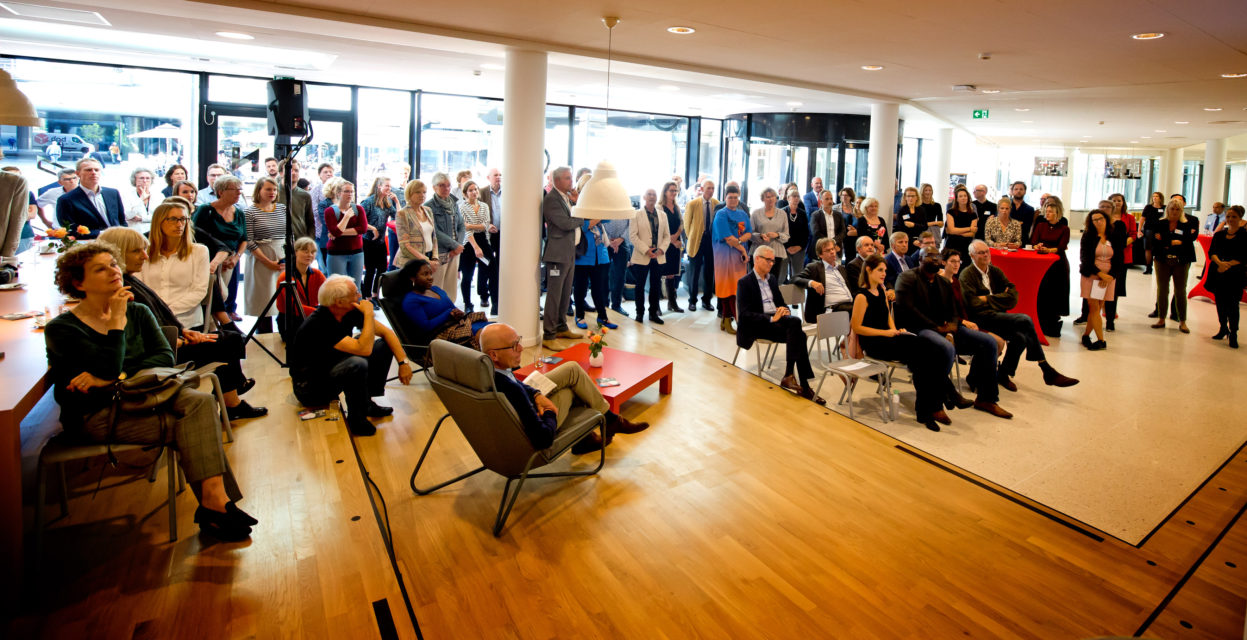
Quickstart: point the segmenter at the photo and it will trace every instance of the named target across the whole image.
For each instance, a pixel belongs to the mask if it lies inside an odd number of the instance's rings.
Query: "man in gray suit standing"
[[[552,172],[553,187],[543,198],[542,212],[547,238],[542,258],[547,272],[547,293],[543,314],[543,342],[549,342],[559,338],[581,338],[583,334],[568,327],[565,314],[570,304],[575,266],[576,232],[583,222],[572,217],[569,195],[572,187],[572,176],[570,167],[559,167]],[[546,344],[547,348],[562,349],[558,344]]]
[[[309,237],[315,239],[315,225],[310,193],[296,185],[300,177],[300,164],[296,161],[291,167],[291,199],[293,204],[287,207],[290,218],[292,234],[291,243],[301,237]],[[282,183],[286,164],[291,160],[283,159],[279,165],[278,183],[279,183],[277,203],[285,204],[285,189]],[[327,260],[327,256],[321,256],[320,260]]]

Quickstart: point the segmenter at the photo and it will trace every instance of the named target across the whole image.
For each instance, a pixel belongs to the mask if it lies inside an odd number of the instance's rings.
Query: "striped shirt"
[[[268,212],[258,208],[254,204],[249,206],[245,209],[245,216],[247,223],[247,229],[248,251],[255,251],[259,243],[269,242],[279,244],[284,241],[286,229],[286,205],[277,202],[274,212]]]
[[[464,219],[465,224],[476,225],[483,225],[487,227],[491,224],[491,218],[488,205],[478,200],[475,210],[465,199],[458,202],[460,213]]]

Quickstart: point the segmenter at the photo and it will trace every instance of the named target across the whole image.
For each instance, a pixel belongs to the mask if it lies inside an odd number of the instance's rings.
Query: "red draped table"
[[[1016,251],[1008,251],[992,248],[991,253],[992,263],[1001,269],[1018,290],[1018,303],[1010,312],[1024,314],[1030,317],[1035,326],[1036,333],[1040,342],[1045,345],[1049,344],[1040,326],[1037,316],[1037,294],[1040,283],[1048,270],[1059,258],[1054,254],[1041,254],[1031,249],[1023,249]]]
[[[582,342],[574,346],[553,355],[564,359],[556,364],[529,365],[513,372],[518,380],[522,380],[535,370],[546,373],[569,362],[577,362],[595,381],[599,378],[615,378],[620,385],[598,388],[614,413],[619,413],[622,403],[655,382],[660,382],[659,393],[670,394],[672,386],[673,362],[610,348],[602,348],[606,358],[602,367],[589,367],[588,362],[589,356],[588,343]]]
[[[1197,238],[1199,244],[1203,249],[1205,257],[1205,266],[1199,282],[1188,291],[1188,298],[1203,297],[1207,298],[1215,302],[1215,294],[1206,288],[1206,282],[1211,269],[1215,268],[1208,257],[1212,238],[1212,236],[1200,234]],[[1247,302],[1247,291],[1245,291],[1243,297],[1243,302]]]

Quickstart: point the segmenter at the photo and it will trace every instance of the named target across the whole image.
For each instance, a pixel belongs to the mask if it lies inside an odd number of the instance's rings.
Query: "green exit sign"
[[[972,111],[973,119],[987,119],[989,116],[989,109],[976,109]]]

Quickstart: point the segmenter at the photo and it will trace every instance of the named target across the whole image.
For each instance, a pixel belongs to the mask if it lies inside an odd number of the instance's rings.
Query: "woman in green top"
[[[55,398],[61,408],[61,420],[66,431],[89,440],[139,444],[173,442],[179,453],[178,460],[200,503],[194,518],[202,530],[224,541],[245,540],[257,521],[237,508],[235,501],[242,497],[223,450],[219,410],[213,395],[184,387],[173,400],[153,412],[117,414],[114,427],[112,404],[114,383],[124,375],[132,375],[147,367],[174,365],[173,353],[151,311],[144,305],[131,302],[133,295],[124,284],[116,247],[99,241],[76,245],[57,259],[56,284],[62,293],[82,302],[49,322],[44,333]]]
[[[192,215],[192,222],[197,233],[202,231],[220,243],[224,250],[219,251],[210,259],[209,272],[218,274],[218,281],[226,287],[222,294],[226,310],[234,321],[242,320],[236,313],[239,276],[237,266],[247,247],[247,227],[245,214],[239,203],[242,193],[242,181],[232,176],[221,176],[212,186],[217,199],[210,203],[198,206]]]

